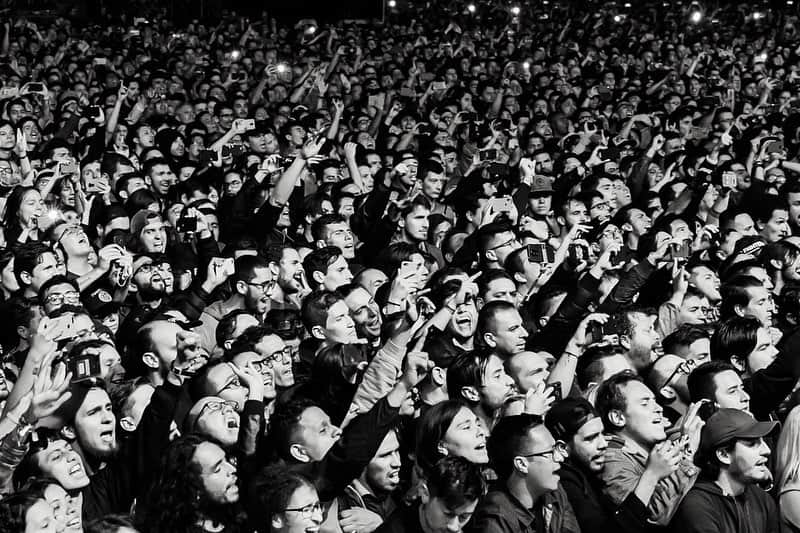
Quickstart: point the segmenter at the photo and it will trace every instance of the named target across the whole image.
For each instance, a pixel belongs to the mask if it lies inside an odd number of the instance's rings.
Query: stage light
[[[476,7],[474,4],[470,4],[467,6],[467,10],[471,13],[475,13],[476,9]]]
[[[695,24],[698,24],[702,19],[703,14],[699,11],[693,11],[690,16],[690,21]]]
[[[518,6],[513,6],[511,9],[511,11],[512,15],[517,16],[520,14],[520,7]]]
[[[396,0],[388,0],[388,4],[387,2],[388,7],[393,8],[395,8],[397,4]]]

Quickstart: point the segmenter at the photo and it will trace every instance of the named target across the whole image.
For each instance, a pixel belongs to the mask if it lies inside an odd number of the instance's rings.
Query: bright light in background
[[[624,6],[626,9],[630,9],[631,7],[631,3],[627,2],[624,5]]]
[[[397,4],[396,0],[388,0],[388,7],[393,8],[395,8]]]
[[[624,18],[620,15],[615,15],[614,17],[614,21],[618,23],[622,21],[623,19]]]
[[[522,63],[522,65],[525,70],[529,70],[530,68],[530,62],[526,61]]]
[[[520,14],[520,7],[518,6],[513,6],[511,9],[511,11],[512,15],[517,16]]]
[[[230,55],[231,55],[231,58],[235,60],[239,59],[241,52],[237,50],[233,50]]]
[[[474,4],[470,4],[467,6],[467,10],[471,13],[473,13],[476,11],[476,7]]]
[[[702,19],[702,13],[699,11],[693,11],[690,16],[690,21],[695,24],[699,23]]]

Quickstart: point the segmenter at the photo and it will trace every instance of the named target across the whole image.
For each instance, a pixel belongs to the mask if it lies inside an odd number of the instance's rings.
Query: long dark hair
[[[16,186],[8,196],[3,217],[3,225],[5,229],[5,238],[9,246],[16,244],[17,239],[22,231],[22,226],[19,217],[19,211],[25,195],[31,191],[38,191],[35,187],[25,186]]]
[[[137,527],[150,533],[193,533],[198,531],[198,522],[207,519],[225,526],[226,533],[241,531],[244,523],[244,515],[239,504],[229,505],[220,505],[210,501],[206,496],[201,474],[201,468],[194,459],[197,448],[202,444],[209,441],[197,435],[191,434],[182,437],[171,443],[163,457],[160,471],[151,489],[147,495],[144,510],[136,516]]]
[[[429,471],[444,456],[439,450],[439,444],[444,438],[451,424],[461,409],[469,409],[462,403],[455,400],[447,400],[430,407],[419,420],[417,429],[415,457],[417,465],[425,472]]]

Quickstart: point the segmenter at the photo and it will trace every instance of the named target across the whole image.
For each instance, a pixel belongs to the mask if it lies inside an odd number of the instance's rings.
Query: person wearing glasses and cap
[[[489,456],[498,478],[498,483],[480,502],[467,529],[468,533],[485,533],[506,532],[523,533],[533,531],[557,531],[563,533],[576,533],[580,531],[575,514],[560,483],[559,471],[567,455],[567,448],[564,442],[554,438],[539,416],[526,414],[503,417],[494,428],[488,442]]]
[[[767,491],[772,487],[773,479],[768,466],[770,450],[764,439],[775,432],[780,424],[776,422],[759,422],[743,410],[723,408],[710,416],[702,430],[700,445],[696,461],[701,469],[701,477],[680,504],[671,523],[672,531],[684,533],[717,532],[776,532],[780,530],[780,517],[775,503]]]

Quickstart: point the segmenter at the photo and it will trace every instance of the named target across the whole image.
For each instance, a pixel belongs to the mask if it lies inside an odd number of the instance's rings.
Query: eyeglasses
[[[318,501],[311,504],[307,505],[303,507],[295,508],[290,508],[284,509],[284,512],[300,512],[304,519],[311,519],[314,515],[322,512],[322,504]]]
[[[74,291],[68,291],[70,292],[62,293],[50,294],[45,298],[45,302],[49,304],[56,305],[61,305],[65,303],[69,305],[73,305],[79,303],[80,296],[78,292]]]
[[[540,452],[533,453],[529,454],[521,454],[518,456],[527,458],[538,457],[549,457],[549,460],[556,461],[556,453],[560,455],[562,458],[566,458],[568,455],[567,447],[565,442],[558,440],[551,449]]]
[[[210,412],[214,412],[222,410],[227,407],[235,411],[238,404],[234,401],[209,401],[201,410],[195,420],[199,420],[206,411]]]
[[[267,363],[271,368],[275,363],[287,362],[285,361],[291,362],[292,351],[290,347],[284,347],[283,349],[273,353],[273,354],[266,356],[262,363]]]
[[[269,280],[261,283],[245,282],[249,285],[258,288],[265,294],[269,294],[275,286],[275,280]]]

